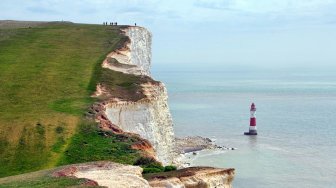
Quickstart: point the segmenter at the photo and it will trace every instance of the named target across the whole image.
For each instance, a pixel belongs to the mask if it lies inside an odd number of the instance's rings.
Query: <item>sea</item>
[[[206,67],[182,66],[174,64],[155,65],[151,73],[155,79],[164,82],[168,90],[170,108],[174,123],[175,136],[179,137],[199,135],[213,139],[216,144],[228,147],[238,148],[234,150],[212,151],[201,151],[191,160],[191,164],[195,166],[211,166],[227,168],[235,168],[236,174],[232,185],[237,188],[336,188],[336,71],[326,70],[314,70],[304,71],[300,69],[280,70],[275,69],[269,70],[230,68],[219,66]],[[257,113],[257,122],[258,136],[246,136],[242,134],[249,129],[249,109],[252,102],[256,103]]]

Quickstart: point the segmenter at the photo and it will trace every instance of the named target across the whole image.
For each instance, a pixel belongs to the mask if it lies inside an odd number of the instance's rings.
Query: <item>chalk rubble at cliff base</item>
[[[237,148],[231,148],[217,145],[216,143],[209,138],[205,138],[200,136],[187,136],[189,137],[179,138],[175,138],[175,147],[176,153],[181,154],[189,153],[191,152],[195,152],[207,149],[212,150],[218,149],[223,150],[234,150]]]

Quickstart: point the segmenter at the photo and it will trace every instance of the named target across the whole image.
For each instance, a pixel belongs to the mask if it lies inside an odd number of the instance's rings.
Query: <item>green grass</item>
[[[114,71],[112,71],[108,69],[101,69],[97,78],[99,78],[98,82],[102,84],[106,88],[109,93],[113,94],[113,97],[117,97],[123,99],[131,101],[137,101],[145,97],[145,96],[142,92],[142,88],[140,84],[149,82],[153,84],[157,84],[160,83],[147,76],[140,76],[130,75],[119,72],[115,72],[112,74],[110,73]]]
[[[55,111],[75,115],[79,115],[83,114],[83,106],[86,106],[94,101],[94,99],[90,97],[91,98],[84,98],[80,99],[70,98],[56,100],[49,105],[49,107]]]
[[[87,105],[91,103],[90,95],[92,91],[87,88],[89,84],[95,67],[105,54],[113,49],[118,43],[121,38],[118,31],[95,25],[59,24],[52,24],[49,26],[26,29],[17,29],[17,33],[0,43],[0,79],[1,99],[8,99],[0,101],[0,115],[1,119],[11,120],[19,118],[18,114],[35,118],[39,118],[43,114],[50,112],[58,111],[72,114],[84,109]]]
[[[110,132],[103,131],[98,129],[96,122],[83,122],[79,125],[77,133],[73,136],[69,145],[67,149],[64,153],[60,160],[58,165],[62,165],[95,161],[108,160],[120,163],[127,164],[134,164],[141,156],[141,152],[137,150],[131,149],[131,145],[139,140],[138,138],[125,136],[126,135],[117,135]]]
[[[139,88],[140,82],[149,79],[124,74],[101,68],[101,64],[107,54],[117,48],[121,47],[127,38],[121,35],[118,27],[106,27],[99,25],[92,25],[61,23],[50,23],[30,28],[0,29],[0,173],[1,177],[50,168],[62,164],[104,159],[127,163],[131,163],[136,157],[136,152],[128,149],[129,143],[118,142],[118,137],[106,138],[88,133],[83,138],[83,132],[76,133],[77,126],[83,122],[83,115],[89,106],[96,100],[90,97],[95,89],[97,83],[102,83],[117,96],[137,100],[141,98],[141,94],[134,94]],[[87,139],[88,146],[77,142],[81,139]],[[94,150],[96,145],[101,146],[105,150],[98,151]],[[120,151],[125,149],[125,153]],[[114,154],[104,156],[110,153]]]
[[[48,187],[52,188],[75,187],[85,187],[86,179],[79,178],[65,177],[54,177],[50,175],[54,172],[54,171],[60,169],[58,168],[50,170],[48,170],[36,171],[36,172],[13,176],[2,178],[0,178],[0,188],[34,188],[43,188]],[[100,187],[98,186],[90,186],[93,187]]]
[[[44,177],[40,177],[35,179],[19,181],[13,181],[9,183],[0,184],[0,188],[33,188],[31,187],[38,188],[43,188],[47,187],[54,188],[73,187],[83,187],[82,184],[83,184],[87,181],[84,179],[71,178],[63,177],[58,177],[60,178],[46,176]],[[93,187],[101,187],[99,186],[90,186],[90,188]]]
[[[183,177],[191,176],[198,172],[197,171],[209,169],[214,169],[211,167],[190,167],[177,170],[176,171],[176,167],[172,166],[168,166],[166,167],[167,169],[165,170],[160,172],[156,171],[154,171],[147,173],[143,173],[143,177],[147,180],[151,180],[156,178],[158,177],[161,179],[166,179],[174,177],[178,178]],[[228,169],[229,171],[233,169]]]

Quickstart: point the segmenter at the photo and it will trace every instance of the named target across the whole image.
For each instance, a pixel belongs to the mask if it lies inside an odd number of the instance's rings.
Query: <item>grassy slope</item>
[[[19,181],[15,179],[6,183],[4,183],[0,184],[0,188],[33,188],[31,187],[38,188],[42,188],[49,187],[54,188],[73,187],[71,188],[78,187],[84,187],[83,184],[84,184],[86,180],[84,179],[61,177],[57,178],[48,176],[39,176],[41,177],[37,177],[30,179],[26,179]],[[101,187],[99,186],[87,186],[91,188],[97,187]]]
[[[86,25],[63,23],[50,23],[39,27],[10,29],[0,29],[0,165],[0,177],[49,168],[57,165],[71,163],[70,159],[65,157],[64,152],[69,145],[68,153],[80,149],[76,142],[77,137],[83,138],[80,131],[72,138],[77,129],[77,125],[83,122],[83,115],[88,105],[94,102],[90,95],[95,88],[96,83],[105,79],[100,68],[100,65],[106,54],[122,44],[125,38],[120,35],[118,28],[95,25]],[[110,80],[115,80],[114,87],[123,90],[128,90],[128,83],[133,82],[134,78],[127,75],[116,73],[111,71],[107,74]],[[95,158],[87,158],[83,161],[95,160]],[[106,138],[95,137],[96,141]],[[126,163],[131,163],[127,158]],[[118,145],[113,145],[118,149]]]
[[[64,165],[71,164],[88,162],[93,161],[98,161],[107,160],[125,164],[134,164],[140,157],[140,151],[131,149],[132,144],[139,140],[136,138],[129,137],[122,135],[117,135],[110,132],[103,131],[98,129],[95,122],[82,121],[79,125],[77,133],[72,137],[71,142],[62,156],[59,161],[57,165]]]
[[[79,187],[83,187],[83,184],[88,180],[74,178],[60,177],[56,178],[51,176],[52,172],[57,169],[58,168],[51,170],[43,170],[31,173],[14,176],[12,176],[5,178],[0,178],[0,188],[32,188],[30,187],[39,188],[43,188],[47,187],[54,188],[73,187],[71,188]],[[98,186],[92,186],[95,187],[100,187]],[[92,187],[91,185],[90,188]]]

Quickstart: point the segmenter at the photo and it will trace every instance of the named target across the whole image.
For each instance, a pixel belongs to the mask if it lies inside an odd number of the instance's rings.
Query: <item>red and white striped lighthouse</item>
[[[243,134],[248,135],[257,135],[256,119],[256,108],[254,103],[251,104],[250,113],[250,121],[249,132],[246,132]]]

